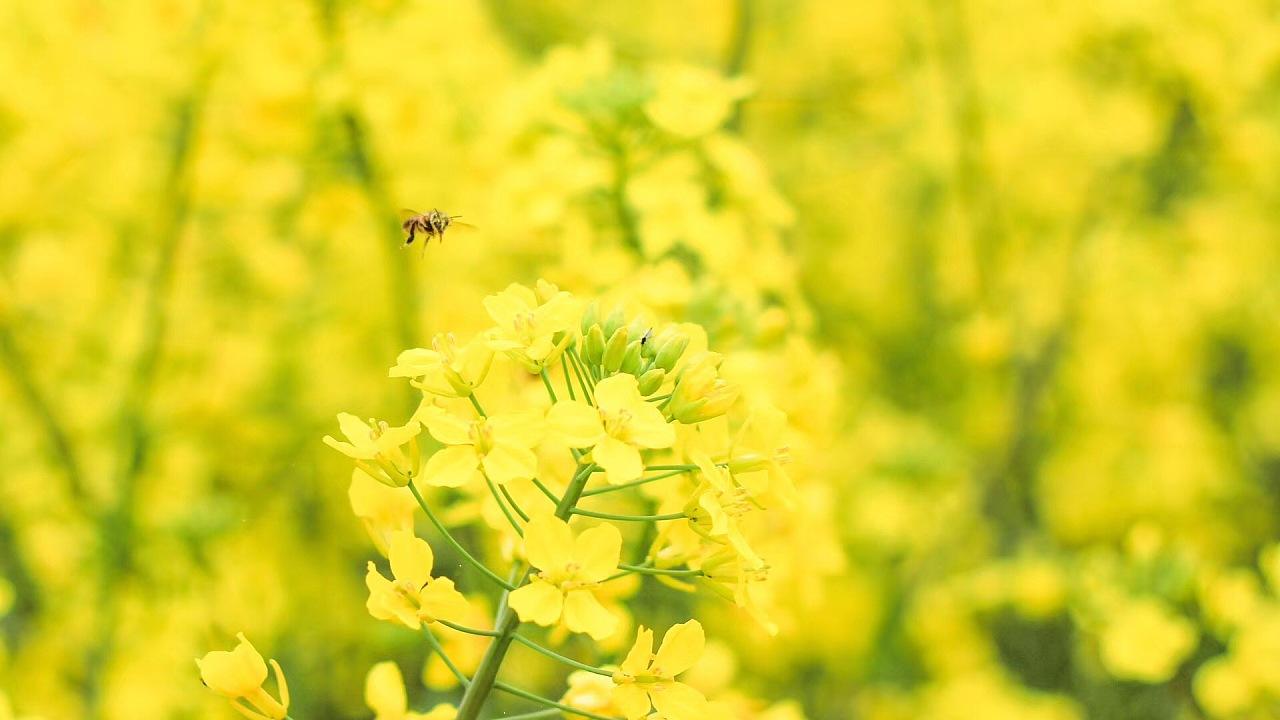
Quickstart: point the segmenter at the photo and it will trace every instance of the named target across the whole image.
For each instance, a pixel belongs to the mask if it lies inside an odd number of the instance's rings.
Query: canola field
[[[507,720],[1262,720],[1280,717],[1280,6],[1276,1],[712,0],[594,3],[577,0],[13,0],[0,4],[0,719]]]

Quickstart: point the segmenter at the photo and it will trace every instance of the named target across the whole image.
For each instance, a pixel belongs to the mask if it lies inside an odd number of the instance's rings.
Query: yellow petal
[[[707,717],[708,709],[706,699],[698,691],[682,683],[676,682],[667,684],[658,685],[650,689],[650,696],[655,707],[661,716],[667,720],[703,720]]]
[[[581,402],[569,400],[556,403],[547,413],[547,427],[557,440],[572,447],[587,447],[592,445],[603,435],[604,431],[599,412],[596,408]]]
[[[613,688],[612,695],[613,702],[623,713],[628,720],[635,720],[646,715],[651,707],[647,694],[634,684],[623,684]]]
[[[440,442],[446,445],[463,445],[472,443],[470,432],[473,423],[446,412],[421,414],[422,420],[427,426],[429,433]]]
[[[203,682],[213,691],[229,698],[243,697],[261,686],[267,675],[266,665],[262,657],[242,633],[237,635],[240,643],[231,651],[213,651],[196,660]]]
[[[683,672],[693,665],[702,654],[705,642],[704,630],[697,620],[690,621],[672,626],[666,634],[654,660],[654,669],[664,677],[671,678]]]
[[[337,417],[340,430],[354,446],[363,449],[372,448],[372,428],[358,417],[348,413],[339,413]]]
[[[556,587],[540,579],[536,579],[510,593],[508,601],[510,607],[517,612],[521,620],[545,626],[553,625],[560,619],[564,598],[562,592]]]
[[[442,618],[453,621],[465,620],[469,613],[469,607],[466,599],[456,588],[450,578],[438,578],[431,581],[418,593],[422,612],[431,621]]]
[[[607,482],[611,484],[622,484],[639,478],[643,472],[643,462],[639,452],[636,448],[613,437],[607,437],[596,445],[592,453],[593,460],[605,470]]]
[[[482,461],[483,468],[491,480],[500,485],[516,480],[532,478],[537,472],[538,459],[535,453],[528,448],[502,443],[494,445],[484,457]]]
[[[573,561],[573,539],[572,534],[566,522],[552,515],[542,515],[531,518],[525,529],[524,544],[526,557],[533,566],[541,570],[557,570],[565,567]]]
[[[653,631],[641,625],[638,629],[636,639],[628,654],[620,666],[621,672],[631,675],[637,675],[647,670],[652,656]]]
[[[565,597],[563,612],[565,624],[572,632],[588,634],[597,641],[608,639],[617,629],[618,619],[603,606],[589,590],[581,589],[569,592]]]
[[[494,416],[488,419],[486,423],[493,433],[495,442],[515,445],[526,448],[535,447],[541,440],[546,426],[545,417],[542,412],[522,412]]]
[[[601,380],[595,387],[595,398],[597,406],[603,411],[607,412],[616,410],[637,408],[645,403],[639,392],[636,378],[632,375],[623,373]]]
[[[599,582],[616,571],[620,558],[622,540],[620,532],[613,525],[603,524],[583,531],[574,542],[573,560],[580,568],[577,574],[579,579],[588,582]]]
[[[366,704],[378,717],[398,718],[407,711],[407,699],[402,674],[396,663],[389,661],[378,663],[371,668],[366,677],[364,695]]]
[[[398,531],[390,534],[388,555],[393,575],[397,581],[406,581],[414,588],[420,588],[430,580],[434,557],[428,542],[416,537],[411,531]]]
[[[472,481],[478,474],[480,459],[471,445],[459,445],[444,448],[433,454],[429,459],[423,471],[423,479],[430,485],[441,487],[460,487]]]
[[[675,432],[660,410],[646,402],[644,405],[632,409],[632,416],[627,425],[631,442],[638,446],[648,448],[661,448],[670,447],[675,441]]]

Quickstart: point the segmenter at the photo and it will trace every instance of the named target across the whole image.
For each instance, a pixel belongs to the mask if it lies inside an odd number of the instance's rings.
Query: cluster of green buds
[[[642,316],[628,319],[622,306],[615,307],[602,319],[599,304],[593,303],[584,312],[581,320],[582,360],[592,377],[605,377],[619,373],[635,375],[641,396],[651,397],[670,387],[661,404],[668,417],[684,424],[698,423],[726,413],[739,396],[737,387],[720,376],[719,371],[723,358],[720,354],[704,351],[685,357],[691,342],[690,336],[675,325],[656,328]],[[682,358],[686,361],[676,372]]]

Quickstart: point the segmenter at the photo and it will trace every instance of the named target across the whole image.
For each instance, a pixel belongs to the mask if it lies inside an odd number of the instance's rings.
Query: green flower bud
[[[642,396],[652,395],[660,388],[666,376],[665,371],[660,368],[653,368],[643,373],[638,380],[638,388]]]
[[[599,306],[598,301],[593,301],[586,309],[583,314],[580,323],[580,328],[581,332],[584,337],[589,333],[591,327],[598,323],[599,313]]]
[[[607,372],[612,373],[619,370],[628,345],[628,330],[624,327],[619,327],[610,337],[605,347],[602,360],[603,367]]]
[[[676,335],[665,342],[659,350],[656,357],[655,365],[669,372],[673,369],[681,356],[689,344],[689,337],[682,335]]]
[[[633,341],[627,345],[620,367],[620,371],[634,375],[641,369],[641,345],[639,341]]]
[[[625,313],[622,305],[617,305],[606,319],[603,325],[603,332],[606,337],[612,338],[618,329],[622,327],[625,321]]]
[[[591,326],[584,340],[584,360],[590,366],[595,366],[600,364],[603,356],[605,345],[605,340],[603,332],[600,325],[596,324]]]

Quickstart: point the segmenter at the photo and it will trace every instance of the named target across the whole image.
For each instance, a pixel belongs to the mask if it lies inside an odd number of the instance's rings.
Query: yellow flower
[[[390,369],[389,376],[414,378],[411,384],[431,394],[447,397],[467,397],[484,382],[492,363],[493,352],[485,338],[477,336],[460,349],[453,334],[434,336],[431,349],[417,348],[403,351],[397,358],[397,364]]]
[[[598,601],[591,589],[616,570],[620,557],[622,539],[618,530],[610,525],[600,525],[584,531],[575,538],[566,522],[552,515],[543,515],[532,518],[525,528],[524,541],[525,553],[531,565],[540,571],[529,582],[510,594],[509,604],[523,620],[550,627],[562,620],[572,632],[585,632],[599,641],[608,637],[616,630],[618,619]]]
[[[380,553],[386,556],[388,534],[395,531],[411,531],[413,527],[413,517],[417,504],[409,491],[404,488],[390,487],[376,480],[361,469],[357,468],[353,470],[348,497],[354,514],[361,520],[368,534]]]
[[[725,414],[738,398],[739,392],[738,386],[719,376],[719,369],[724,357],[715,352],[703,352],[691,357],[688,363],[679,374],[669,405],[669,412],[676,421],[686,424],[695,424]]]
[[[580,312],[578,301],[571,295],[544,281],[539,281],[537,293],[523,285],[513,284],[501,293],[488,296],[484,301],[484,307],[497,326],[488,332],[488,345],[493,350],[505,352],[531,372],[538,373],[558,357],[572,339],[572,331],[578,323]]]
[[[365,686],[365,702],[375,713],[375,720],[452,720],[456,715],[456,710],[452,705],[444,704],[438,705],[427,713],[409,712],[403,677],[399,668],[394,662],[386,661],[374,665],[367,674]]]
[[[1188,621],[1174,613],[1161,602],[1152,598],[1129,601],[1112,616],[1101,637],[1100,657],[1104,666],[1111,675],[1117,678],[1150,683],[1162,683],[1172,678],[1181,663],[1195,647],[1197,638],[1195,629]]]
[[[755,508],[748,492],[736,483],[728,471],[718,466],[703,453],[694,453],[693,458],[703,481],[685,509],[695,530],[707,537],[728,543],[748,564],[759,565],[763,562],[751,547],[740,526],[740,518]]]
[[[1193,688],[1196,699],[1211,717],[1231,717],[1240,716],[1256,703],[1259,695],[1258,689],[1247,675],[1238,667],[1238,663],[1228,656],[1219,656],[1204,663],[1195,674]]]
[[[671,627],[666,634],[657,653],[653,653],[653,631],[643,627],[639,628],[635,643],[613,677],[616,686],[613,691],[613,701],[629,720],[643,717],[649,713],[651,705],[666,720],[701,720],[706,717],[708,704],[700,692],[674,679],[694,664],[702,653],[705,642],[703,629],[695,619]]]
[[[392,487],[405,487],[416,474],[420,465],[420,459],[416,436],[422,431],[418,421],[411,421],[403,426],[393,427],[382,421],[371,420],[367,423],[348,413],[339,413],[338,418],[340,429],[350,442],[344,442],[327,435],[322,439],[327,445],[356,460],[356,465],[370,476]],[[407,455],[404,448],[407,444],[409,448]]]
[[[276,700],[261,687],[267,676],[267,666],[262,657],[241,632],[237,636],[239,643],[232,651],[212,651],[195,661],[200,671],[202,682],[213,691],[229,699],[233,708],[252,720],[280,720],[286,716],[289,704],[289,692],[282,669],[274,659],[269,660],[277,682],[280,699]]]
[[[434,558],[430,546],[411,532],[390,533],[388,555],[394,580],[390,580],[379,573],[373,562],[369,562],[365,581],[370,593],[366,607],[374,618],[400,623],[416,631],[423,622],[430,623],[439,618],[459,619],[467,613],[467,602],[449,578],[435,578],[431,576]]]
[[[615,716],[621,715],[623,711],[614,703],[613,694],[616,685],[610,678],[594,673],[580,670],[570,674],[568,678],[568,688],[560,702],[598,715]]]
[[[426,482],[435,486],[460,487],[475,479],[480,479],[482,472],[499,485],[514,480],[533,478],[537,471],[538,459],[533,449],[541,439],[543,419],[539,413],[515,413],[474,420],[465,420],[441,411],[419,414],[432,436],[447,446],[429,457],[423,472]]]
[[[716,129],[727,120],[734,104],[751,92],[751,82],[740,78],[726,78],[718,73],[694,66],[672,64],[655,68],[656,91],[653,98],[644,105],[644,111],[655,125],[674,134],[686,137],[694,137],[704,135]]]
[[[614,484],[624,483],[640,477],[644,469],[640,448],[668,448],[675,442],[675,432],[659,410],[641,396],[635,376],[620,373],[600,381],[596,387],[595,407],[579,401],[562,401],[553,406],[546,416],[550,430],[572,447],[593,447],[592,458],[605,472],[607,482]]]

